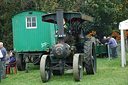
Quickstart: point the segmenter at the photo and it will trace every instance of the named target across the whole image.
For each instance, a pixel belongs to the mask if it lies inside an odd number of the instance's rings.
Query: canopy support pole
[[[121,56],[122,66],[123,68],[126,64],[126,60],[125,47],[125,41],[124,36],[125,38],[124,34],[124,30],[122,28],[121,31]]]

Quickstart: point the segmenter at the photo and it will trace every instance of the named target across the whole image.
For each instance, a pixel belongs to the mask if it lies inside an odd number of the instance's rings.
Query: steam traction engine
[[[41,57],[40,66],[40,70],[41,78],[43,82],[47,82],[49,81],[51,77],[51,73],[53,73],[53,75],[63,75],[65,69],[73,69],[73,73],[75,81],[81,81],[83,73],[83,68],[86,68],[86,73],[89,74],[95,74],[96,72],[96,63],[95,46],[94,41],[91,40],[91,38],[87,38],[84,33],[84,29],[85,30],[87,29],[82,28],[81,24],[86,21],[93,21],[92,17],[87,16],[77,12],[75,13],[70,13],[64,12],[62,8],[57,8],[56,13],[46,15],[42,16],[42,21],[52,23],[57,24],[57,28],[55,34],[56,39],[56,43],[51,46],[53,47],[49,50],[50,52],[50,54],[44,55]]]

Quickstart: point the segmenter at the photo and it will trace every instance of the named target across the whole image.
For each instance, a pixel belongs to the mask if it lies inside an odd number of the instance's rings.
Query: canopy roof
[[[123,30],[127,30],[128,28],[128,20],[126,20],[121,22],[120,22],[119,27],[120,31],[122,28]]]
[[[89,16],[85,15],[81,14],[83,13],[78,12],[68,13],[64,12],[63,15],[65,17],[63,17],[66,23],[68,23],[72,22],[70,23],[78,21],[82,23],[82,22],[87,21],[91,21],[92,23],[93,19],[93,18]],[[53,23],[56,23],[57,25],[57,20],[56,16],[57,18],[56,13],[51,13],[53,14],[43,15],[42,17],[42,21]]]

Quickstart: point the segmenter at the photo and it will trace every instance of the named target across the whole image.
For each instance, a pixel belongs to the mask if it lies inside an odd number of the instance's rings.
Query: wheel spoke
[[[80,64],[78,68],[80,71],[82,68],[82,66]]]

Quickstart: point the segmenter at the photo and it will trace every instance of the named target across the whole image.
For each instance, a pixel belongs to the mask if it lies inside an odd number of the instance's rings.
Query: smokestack
[[[62,7],[57,7],[59,8],[56,8],[57,22],[58,30],[58,34],[59,42],[63,42],[64,40],[64,34],[63,21],[63,14],[64,12]]]

